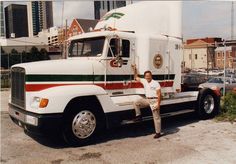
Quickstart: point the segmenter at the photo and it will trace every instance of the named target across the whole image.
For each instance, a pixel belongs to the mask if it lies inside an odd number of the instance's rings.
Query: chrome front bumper
[[[9,115],[15,119],[18,120],[18,125],[21,126],[22,126],[22,123],[29,124],[29,125],[38,126],[38,118],[28,114],[27,113],[26,115],[27,111],[24,112],[19,110],[16,106],[15,108],[12,104],[9,104]]]

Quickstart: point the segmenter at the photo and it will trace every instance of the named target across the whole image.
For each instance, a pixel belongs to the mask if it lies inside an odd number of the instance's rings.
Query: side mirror
[[[121,43],[120,45],[121,40],[118,38],[116,38],[115,41],[115,48],[116,46],[115,50],[116,50],[114,55],[116,56],[120,56],[121,46],[120,48]]]

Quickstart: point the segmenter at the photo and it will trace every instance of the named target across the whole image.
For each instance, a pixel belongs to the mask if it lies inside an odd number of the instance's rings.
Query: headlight
[[[48,104],[49,100],[45,98],[35,97],[33,97],[31,105],[32,108],[45,108]]]

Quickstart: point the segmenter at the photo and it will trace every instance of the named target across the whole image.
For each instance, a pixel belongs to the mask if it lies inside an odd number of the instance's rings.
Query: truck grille
[[[17,105],[19,107],[24,108],[25,106],[25,72],[24,68],[16,67],[15,67],[11,69],[11,100],[12,104]]]

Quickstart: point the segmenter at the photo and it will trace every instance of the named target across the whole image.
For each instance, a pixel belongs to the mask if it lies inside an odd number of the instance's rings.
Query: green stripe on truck
[[[29,82],[36,82],[61,81],[104,81],[105,79],[105,75],[36,75],[32,74],[30,75],[26,75],[26,81]],[[134,79],[133,75],[107,75],[106,77],[106,81],[119,81],[130,80]],[[168,74],[170,75],[164,74],[162,75],[153,75],[153,79],[158,80],[174,80],[175,76],[174,74]],[[143,77],[142,75],[141,77]]]

